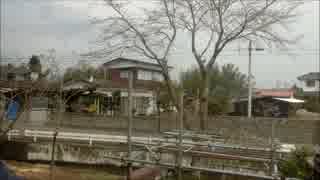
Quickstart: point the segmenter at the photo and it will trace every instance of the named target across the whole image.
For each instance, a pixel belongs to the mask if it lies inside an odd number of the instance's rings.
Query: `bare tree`
[[[42,96],[49,89],[45,88],[41,88],[44,87],[44,83],[40,81],[36,81],[29,84],[31,85],[26,88],[19,88],[19,91],[13,92],[12,90],[10,97],[4,96],[6,95],[1,93],[1,94],[4,98],[3,100],[10,103],[11,102],[15,101],[16,98],[19,97],[19,106],[18,111],[16,117],[16,119],[12,119],[10,120],[6,119],[6,111],[4,108],[0,115],[0,145],[6,137],[7,133],[14,128],[15,124],[23,118],[23,114],[31,110],[31,107],[30,96],[33,92],[37,92]],[[8,121],[7,125],[3,127],[1,127],[3,121]]]
[[[15,124],[20,121],[24,118],[23,113],[30,112],[32,108],[31,101],[30,97],[35,94],[39,97],[46,97],[48,92],[53,90],[50,82],[46,79],[49,73],[51,74],[55,72],[50,70],[54,67],[52,63],[54,62],[53,51],[50,51],[50,56],[40,56],[46,63],[50,63],[48,65],[49,68],[43,73],[40,69],[38,73],[42,75],[36,80],[28,80],[20,83],[15,81],[12,85],[4,86],[8,89],[11,89],[11,92],[5,93],[7,94],[1,92],[0,94],[2,97],[5,104],[14,101],[17,97],[19,100],[19,112],[17,112],[17,116],[15,120],[10,121],[6,120],[6,112],[5,106],[0,114],[0,125],[1,127],[1,122],[8,121],[7,125],[0,130],[0,140],[3,140],[11,129],[14,128]]]
[[[143,1],[137,1],[123,0],[119,1],[115,0],[105,0],[105,4],[113,10],[115,14],[103,19],[94,19],[94,23],[102,27],[102,33],[99,38],[98,43],[102,48],[88,54],[86,56],[101,57],[109,57],[113,55],[121,56],[124,53],[130,53],[147,59],[160,65],[165,82],[170,96],[177,110],[180,110],[177,101],[177,96],[169,73],[168,58],[175,41],[177,33],[176,12],[176,4],[175,0]],[[144,3],[151,7],[148,9],[142,7],[130,12],[130,8],[134,8],[139,3]]]
[[[208,73],[225,47],[235,41],[242,40],[260,41],[269,46],[274,45],[284,46],[293,42],[285,37],[284,33],[279,33],[279,29],[283,28],[288,29],[287,24],[294,20],[297,15],[296,9],[301,3],[301,1],[280,0],[177,0],[162,0],[149,2],[151,8],[138,12],[139,17],[137,17],[137,12],[131,9],[140,1],[110,0],[105,0],[105,3],[114,10],[115,14],[104,19],[95,19],[95,23],[102,26],[103,31],[98,41],[102,47],[100,50],[90,53],[90,55],[104,57],[102,56],[133,52],[156,62],[162,67],[162,73],[166,82],[170,96],[178,110],[177,99],[168,70],[168,57],[174,45],[177,33],[182,33],[186,31],[191,35],[191,49],[194,58],[200,70],[202,85],[200,95],[200,128],[205,130],[205,124],[208,114],[208,102],[209,88]]]
[[[285,34],[277,32],[280,28],[287,28],[287,24],[297,16],[296,8],[302,3],[297,1],[275,0],[187,0],[178,0],[178,9],[177,16],[178,27],[187,30],[191,36],[191,49],[195,60],[199,66],[202,84],[200,95],[200,124],[202,131],[205,127],[205,123],[207,119],[208,111],[208,100],[209,88],[208,73],[225,47],[235,41],[239,40],[260,41],[269,46],[276,45],[284,46],[295,41],[286,38]],[[208,37],[203,38],[204,35]]]

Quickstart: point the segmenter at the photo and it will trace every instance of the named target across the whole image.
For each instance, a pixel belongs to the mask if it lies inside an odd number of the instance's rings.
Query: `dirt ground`
[[[106,172],[101,169],[88,168],[78,167],[59,167],[55,166],[53,170],[52,176],[52,180],[119,180],[120,177]],[[7,161],[6,163],[12,171],[16,173],[16,175],[21,176],[25,178],[25,180],[50,180],[50,167],[49,165],[39,164],[35,164],[27,163],[12,161]]]

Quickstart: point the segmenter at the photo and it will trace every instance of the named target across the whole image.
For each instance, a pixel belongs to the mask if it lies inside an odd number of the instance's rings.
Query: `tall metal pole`
[[[252,84],[251,80],[252,76],[251,68],[252,64],[251,60],[252,56],[252,42],[250,39],[249,43],[248,52],[249,50],[249,55],[248,72],[248,111],[247,115],[248,113],[248,118],[251,118],[252,116]]]
[[[318,92],[319,90],[318,95],[318,102],[320,106],[320,58],[318,58],[318,71],[319,75],[318,82],[319,83],[318,86]],[[320,8],[320,3],[318,3],[318,8]],[[320,36],[319,35],[318,40],[320,40]]]
[[[59,119],[57,119],[55,131],[53,135],[52,144],[51,160],[50,165],[50,180],[54,180],[55,179],[54,176],[55,158],[56,140],[57,134],[58,136],[59,127],[61,126],[63,109],[63,76],[60,81],[59,94],[58,116],[56,117]]]
[[[128,151],[128,158],[129,162],[127,164],[127,180],[130,180],[131,178],[131,172],[132,168],[131,165],[132,141],[132,106],[132,97],[133,79],[133,75],[131,71],[129,71],[129,80],[128,97],[128,131],[127,135]]]
[[[179,147],[178,156],[178,180],[182,180],[183,178],[182,168],[183,154],[182,144],[183,142],[183,111],[184,111],[183,104],[184,93],[182,92],[179,98],[179,104],[180,108],[179,115],[179,144],[178,149]]]
[[[3,20],[2,16],[3,18],[2,14],[3,10],[2,5],[2,0],[0,0],[0,80],[3,80],[3,75],[2,71],[3,73],[2,68],[3,70],[2,63],[2,53],[3,49],[2,44],[2,30]],[[2,127],[2,123],[3,119],[1,117],[0,124],[0,130]]]
[[[2,0],[0,0],[0,79],[1,81],[3,76],[3,72],[2,68],[3,70],[2,63],[2,53],[3,49],[2,42],[2,32],[3,20],[2,16],[3,18],[2,13],[4,8],[2,8]]]

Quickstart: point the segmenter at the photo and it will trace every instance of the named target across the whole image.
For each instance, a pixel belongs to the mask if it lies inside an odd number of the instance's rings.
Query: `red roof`
[[[261,97],[293,97],[294,93],[294,90],[290,89],[258,89],[255,91],[255,95]]]

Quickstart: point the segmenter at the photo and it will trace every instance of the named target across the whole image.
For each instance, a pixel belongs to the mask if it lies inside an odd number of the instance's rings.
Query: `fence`
[[[314,120],[281,119],[267,118],[252,118],[219,116],[220,117],[210,117],[207,123],[205,132],[218,134],[222,136],[224,141],[233,145],[242,144],[253,146],[260,146],[272,148],[273,143],[272,139],[276,138],[285,143],[300,144],[319,144],[319,138],[320,120]],[[42,109],[37,111],[28,111],[23,114],[16,125],[17,127],[24,128],[28,127],[37,128],[62,128],[76,130],[96,132],[98,130],[121,133],[125,133],[128,127],[128,121],[126,116],[116,116],[114,117],[88,114],[70,113],[57,113],[53,111],[46,111]],[[160,131],[170,131],[178,129],[178,122],[176,113],[164,114],[158,116],[133,117],[133,129],[134,133],[143,133],[147,135],[152,135]],[[184,120],[188,127],[193,130],[199,130],[199,120],[194,116],[189,115]],[[208,168],[199,170],[210,172]],[[239,155],[240,151],[236,149],[236,154]],[[210,158],[207,154],[204,159]],[[128,162],[133,161],[129,157]],[[42,117],[35,119],[32,117]],[[227,153],[232,155],[232,151]],[[225,174],[225,171],[219,174]],[[42,116],[38,116],[39,112]],[[184,155],[188,154],[184,151]],[[175,163],[171,166],[175,167]],[[191,169],[197,171],[199,169]]]
[[[253,143],[269,144],[269,140],[273,137],[281,142],[291,144],[320,144],[320,120],[298,119],[259,118],[255,118],[249,119],[245,117],[221,116],[209,117],[206,131],[208,132],[220,134],[234,143],[238,142],[239,143],[247,141],[256,140]],[[26,112],[17,123],[17,127],[23,127],[27,126],[35,128],[37,127],[48,128],[67,128],[77,129],[85,131],[100,131],[119,132],[127,130],[127,117],[123,116],[114,116],[116,117],[97,115],[93,115],[81,113],[62,113],[60,121],[56,112],[49,112],[45,115],[44,111],[37,111],[35,112]],[[177,122],[178,122],[176,113],[163,113],[159,116],[142,116],[133,118],[133,133],[155,133],[174,130],[178,129]],[[199,120],[191,116],[187,116],[185,122],[190,130],[199,130]],[[36,114],[40,114],[43,119],[32,119]]]

